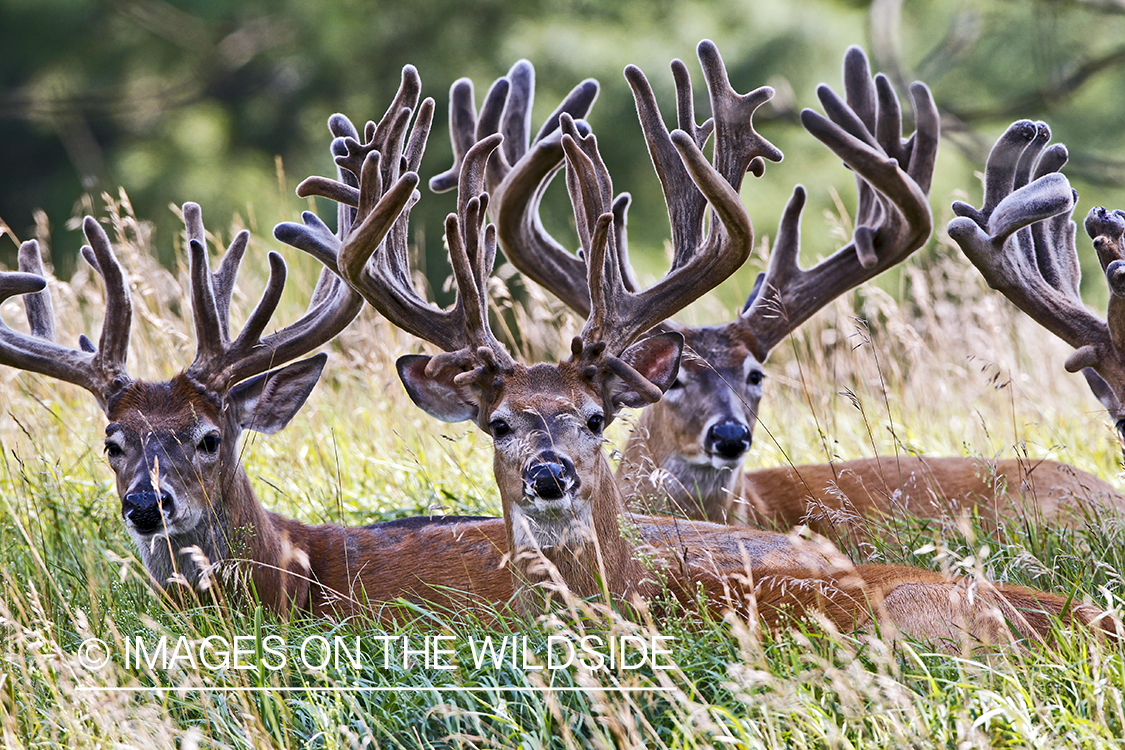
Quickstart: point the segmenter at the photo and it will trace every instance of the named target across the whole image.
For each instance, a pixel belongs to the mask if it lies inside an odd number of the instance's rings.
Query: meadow
[[[120,504],[101,453],[104,419],[85,391],[0,367],[0,742],[6,747],[286,748],[449,747],[603,748],[1118,747],[1125,735],[1125,647],[1060,630],[1053,642],[940,654],[931,644],[836,633],[816,623],[783,633],[762,633],[754,621],[622,618],[595,604],[577,603],[532,625],[511,619],[487,627],[464,614],[417,609],[415,620],[388,631],[358,622],[278,621],[258,608],[172,607],[153,590],[120,519]],[[1080,377],[1063,371],[1067,348],[985,287],[978,274],[940,232],[923,256],[825,309],[773,353],[750,466],[844,460],[872,455],[973,456],[984,473],[997,457],[1056,458],[1100,475],[1122,489],[1120,449],[1104,413]],[[271,437],[247,434],[241,454],[265,506],[304,521],[358,525],[427,513],[499,514],[487,437],[471,426],[439,424],[410,403],[395,374],[394,359],[420,347],[368,309],[330,348],[329,370],[291,427]],[[1120,614],[1124,570],[1122,518],[1094,513],[1075,529],[1052,528],[1029,518],[1011,517],[990,537],[971,516],[940,523],[894,518],[869,543],[845,549],[854,560],[904,563],[1061,592]],[[130,371],[151,379],[167,377],[189,362],[194,351],[183,266],[168,271],[157,263],[149,232],[122,195],[108,197],[105,219],[132,282],[135,308]],[[543,665],[550,636],[667,636],[674,668],[532,670],[522,660],[476,669],[470,651],[486,637],[527,636],[530,666]],[[580,323],[556,302],[520,284],[509,267],[495,273],[494,299],[517,335],[525,358],[556,358]],[[128,645],[160,639],[243,644],[245,664],[124,664]],[[61,341],[96,331],[102,306],[101,285],[87,268],[68,283],[53,283]],[[254,235],[235,301],[237,326],[263,286],[270,225],[253,216],[236,220]],[[454,670],[385,660],[381,637],[447,636]],[[695,323],[724,321],[765,260],[759,253],[719,296],[699,302],[686,316]],[[314,263],[283,247],[292,271],[277,325],[298,317],[316,278]],[[359,662],[321,660],[318,647],[338,636],[360,648]],[[806,218],[806,230],[849,236],[847,211]],[[82,644],[93,637],[105,643],[112,659],[97,669]],[[623,446],[632,420],[625,418],[609,430],[610,448]],[[23,319],[16,299],[1,308],[8,323]],[[313,664],[299,650],[312,642]],[[950,217],[937,207],[939,228]]]

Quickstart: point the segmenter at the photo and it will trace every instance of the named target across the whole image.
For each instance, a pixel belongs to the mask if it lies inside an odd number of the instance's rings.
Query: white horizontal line
[[[232,686],[228,687],[214,686],[190,686],[178,687],[158,686],[154,687],[122,686],[117,687],[79,686],[75,690],[86,692],[257,692],[399,692],[413,693],[428,692],[584,692],[595,691],[615,693],[652,692],[662,692],[673,691],[675,687],[605,687],[597,688],[575,687],[524,687],[514,686],[480,687],[441,686],[423,687],[419,686],[383,687],[297,687],[293,686],[269,687]]]

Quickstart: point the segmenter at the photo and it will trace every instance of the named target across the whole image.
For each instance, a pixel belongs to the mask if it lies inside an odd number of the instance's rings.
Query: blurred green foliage
[[[294,196],[292,187],[307,174],[332,174],[325,121],[338,110],[358,121],[378,118],[394,93],[404,63],[420,68],[425,94],[437,99],[438,119],[422,168],[423,181],[448,167],[451,160],[445,123],[448,86],[461,75],[473,78],[479,95],[518,58],[529,58],[538,70],[534,128],[575,83],[589,76],[599,79],[603,90],[590,119],[618,189],[633,192],[630,244],[642,273],[658,273],[668,223],[621,69],[632,62],[647,72],[670,117],[673,97],[668,63],[674,56],[687,59],[695,77],[698,110],[707,109],[693,47],[703,37],[715,39],[740,92],[768,83],[779,91],[774,105],[761,110],[758,129],[786,152],[786,161],[743,189],[759,234],[771,234],[792,185],[801,181],[812,189],[805,221],[805,258],[829,252],[844,241],[820,216],[836,209],[831,189],[851,208],[851,178],[797,123],[800,107],[816,107],[815,85],[823,80],[839,88],[839,63],[847,44],[862,44],[903,94],[915,76],[931,84],[943,113],[946,138],[932,197],[940,227],[955,190],[980,198],[975,178],[991,141],[1012,118],[1045,118],[1072,150],[1071,176],[1083,197],[1079,218],[1095,203],[1125,204],[1121,90],[1125,90],[1125,6],[1116,0],[793,1],[785,2],[687,0],[683,2],[440,0],[349,2],[170,0],[2,0],[0,12],[0,216],[21,240],[36,235],[35,209],[42,209],[55,233],[54,258],[61,276],[71,273],[80,235],[57,231],[71,216],[99,208],[99,192],[125,187],[140,217],[156,222],[158,245],[170,261],[180,225],[167,205],[192,200],[202,203],[210,227],[226,226],[234,215],[264,235],[276,220],[292,219],[308,205]],[[429,269],[442,269],[441,218],[453,207],[453,196],[425,194],[414,214],[414,235]],[[569,207],[559,184],[544,210],[548,226],[572,246]],[[11,264],[16,245],[2,240],[0,263]],[[753,274],[745,274],[732,293],[747,291]],[[436,284],[445,272],[430,270]]]

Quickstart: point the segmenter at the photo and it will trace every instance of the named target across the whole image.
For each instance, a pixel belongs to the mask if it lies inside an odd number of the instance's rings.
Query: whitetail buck
[[[493,438],[495,474],[503,506],[508,562],[520,612],[536,615],[562,586],[577,595],[625,604],[656,595],[663,580],[682,603],[693,604],[701,591],[710,607],[759,614],[771,624],[789,612],[819,611],[845,630],[869,625],[875,611],[908,633],[924,638],[1003,638],[1009,626],[1032,637],[1044,634],[1051,613],[1090,624],[1097,614],[1088,606],[1071,607],[1060,597],[1017,587],[982,585],[970,595],[968,582],[902,566],[852,566],[832,546],[770,532],[707,523],[631,515],[602,450],[603,431],[624,405],[639,407],[656,402],[676,378],[684,337],[675,331],[640,337],[737,270],[752,248],[752,227],[734,185],[761,150],[748,125],[758,94],[740,97],[730,90],[722,104],[747,107],[737,129],[720,131],[712,166],[701,153],[702,134],[678,131],[662,136],[666,165],[678,175],[666,195],[678,240],[671,271],[660,282],[641,292],[627,288],[611,202],[611,183],[592,136],[582,134],[568,113],[560,114],[557,139],[566,153],[568,186],[580,235],[588,252],[590,313],[565,362],[527,366],[515,361],[490,331],[488,284],[496,253],[496,230],[487,221],[489,195],[483,191],[487,164],[503,137],[492,134],[459,153],[457,212],[446,217],[445,230],[458,297],[450,310],[432,305],[413,286],[405,231],[392,233],[384,243],[365,239],[363,229],[351,233],[328,263],[395,325],[443,350],[443,354],[401,356],[397,370],[412,400],[431,415],[448,422],[471,421]],[[336,142],[337,164],[358,179],[358,187],[324,178],[308,178],[298,194],[326,196],[357,207],[371,204],[384,183],[377,152],[353,135]],[[721,60],[711,47],[701,57],[712,92],[729,90]],[[712,209],[707,231],[701,221],[707,203]],[[431,101],[419,107],[427,121]]]
[[[25,242],[19,251],[19,273],[0,273],[0,301],[22,293],[31,333],[23,333],[0,323],[0,363],[76,384],[93,393],[106,416],[105,452],[115,474],[124,522],[153,581],[178,599],[187,594],[178,584],[184,584],[200,593],[226,581],[232,594],[251,588],[269,609],[283,615],[292,608],[319,614],[395,617],[398,598],[455,610],[481,600],[501,607],[512,595],[511,577],[501,566],[506,545],[502,520],[493,518],[410,519],[359,528],[308,525],[273,514],[260,504],[239,459],[238,438],[244,429],[269,434],[282,429],[305,403],[321,373],[326,354],[285,365],[332,339],[356,316],[364,302],[333,273],[323,272],[304,317],[275,333],[263,336],[285,285],[286,265],[279,254],[270,253],[270,278],[264,295],[237,337],[229,328],[230,302],[237,272],[247,246],[248,232],[238,233],[214,273],[210,269],[200,208],[190,202],[183,207],[191,262],[191,306],[197,341],[196,359],[180,374],[165,383],[134,380],[125,368],[132,319],[129,286],[105,232],[93,218],[85,218],[85,258],[106,282],[106,309],[98,348],[83,335],[76,350],[56,343],[54,316],[36,241]],[[355,210],[340,209],[340,237],[359,232],[374,242],[404,219],[417,181],[417,158],[398,157],[406,127],[396,106],[372,134],[380,149],[393,156],[384,163],[386,192],[366,193],[373,201]],[[322,224],[281,235],[306,247],[313,243],[331,256],[341,241]]]
[[[1051,133],[1046,123],[1023,120],[1013,123],[994,145],[986,162],[983,205],[979,210],[959,201],[952,205],[957,217],[948,224],[948,232],[992,288],[998,290],[1034,320],[1076,349],[1064,365],[1068,372],[1081,372],[1095,395],[1108,412],[1125,447],[1125,273],[1125,212],[1094,207],[1085,218],[1085,230],[1092,240],[1110,292],[1106,321],[1089,312],[1080,295],[1081,270],[1075,242],[1076,226],[1071,218],[1078,196],[1060,171],[1069,157],[1064,144],[1049,144]]]
[[[882,74],[872,78],[864,51],[852,46],[844,59],[845,103],[826,85],[817,92],[837,130],[827,129],[825,119],[807,110],[801,115],[804,126],[855,171],[858,199],[853,242],[808,270],[799,268],[799,223],[805,200],[804,187],[797,186],[779,225],[767,271],[760,274],[742,312],[729,324],[696,328],[665,320],[660,327],[684,334],[686,353],[679,375],[661,401],[641,413],[618,469],[618,480],[635,507],[650,507],[706,520],[789,527],[802,523],[832,537],[861,532],[860,516],[894,512],[934,518],[970,505],[993,517],[1015,508],[1053,519],[1062,508],[1123,500],[1107,483],[1075,468],[1049,460],[985,462],[959,458],[892,457],[743,471],[763,391],[763,365],[773,347],[832,299],[906,259],[929,239],[933,223],[927,200],[938,144],[938,115],[927,87],[917,82],[911,88],[917,131],[904,141],[900,111],[894,89]],[[535,80],[531,65],[523,60],[493,84],[476,116],[471,81],[459,80],[451,89],[450,119],[455,155],[455,168],[429,182],[434,191],[449,189],[466,149],[492,132],[503,132],[507,140],[490,161],[485,175],[501,249],[517,268],[583,316],[590,311],[583,249],[573,255],[545,231],[539,218],[539,202],[564,160],[556,128],[560,112],[585,117],[598,91],[593,80],[579,85],[526,147]],[[715,117],[696,127],[687,68],[678,60],[672,63],[678,98],[678,125],[702,142],[713,128],[718,138],[732,137],[770,93],[763,87],[736,108],[722,89],[713,91]],[[639,69],[626,68],[649,149],[667,195],[680,175],[652,91]],[[614,225],[625,287],[636,290],[625,250],[627,193],[613,203]],[[778,161],[782,154],[747,129],[743,137],[755,140],[760,150],[749,171],[761,176],[765,159]],[[673,244],[677,247],[685,235],[676,219],[691,227],[703,221],[698,202],[673,219]],[[742,177],[725,174],[737,190]],[[710,56],[712,47],[703,44],[699,54]]]

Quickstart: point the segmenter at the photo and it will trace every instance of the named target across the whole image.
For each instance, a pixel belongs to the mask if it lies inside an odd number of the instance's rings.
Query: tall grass
[[[150,587],[119,518],[119,502],[100,454],[103,419],[88,395],[72,387],[0,368],[0,651],[0,739],[5,747],[676,747],[1111,747],[1125,734],[1125,662],[1120,646],[1060,632],[1054,644],[944,656],[925,644],[883,641],[875,634],[842,635],[816,626],[781,634],[761,633],[752,622],[679,619],[625,621],[592,605],[533,625],[502,619],[493,627],[420,609],[416,620],[387,632],[358,622],[277,621],[259,611],[169,608]],[[1115,481],[1120,456],[1100,408],[1078,378],[1064,373],[1065,348],[989,291],[947,242],[903,271],[896,295],[871,286],[819,315],[774,354],[752,461],[764,465],[900,453],[991,458],[1004,455],[1052,456]],[[412,406],[396,380],[394,358],[418,345],[368,311],[332,347],[329,371],[291,429],[271,437],[246,436],[244,462],[265,506],[305,521],[358,524],[435,511],[499,514],[486,439],[469,427],[436,423]],[[1054,529],[1014,519],[1004,540],[986,536],[971,517],[950,528],[902,519],[865,556],[965,572],[1061,592],[1116,610],[1122,591],[1122,520],[1104,516],[1075,529]],[[108,201],[107,223],[132,282],[137,312],[129,366],[138,377],[165,378],[191,360],[194,344],[186,311],[186,269],[163,270],[123,195]],[[290,650],[310,636],[362,638],[363,666],[281,669],[125,668],[117,657],[101,670],[83,666],[81,643],[99,637],[118,655],[133,638],[234,636],[249,634],[258,661],[265,638],[282,635]],[[670,635],[675,669],[602,674],[472,666],[468,640],[525,634],[533,660],[542,661],[547,637],[567,633]],[[528,358],[564,353],[577,322],[533,289],[527,302],[504,296],[509,269],[499,270],[496,295]],[[101,318],[101,287],[88,271],[68,283],[52,281],[62,341],[96,331]],[[453,635],[457,670],[383,664],[376,636]],[[293,273],[276,325],[299,316],[318,270],[312,262],[286,251]],[[244,317],[264,283],[265,240],[253,240],[234,305]],[[698,319],[720,320],[727,314],[712,301],[693,312]],[[1,311],[8,322],[23,318],[13,299]],[[628,424],[614,428],[611,442],[622,445]]]

